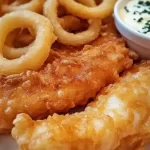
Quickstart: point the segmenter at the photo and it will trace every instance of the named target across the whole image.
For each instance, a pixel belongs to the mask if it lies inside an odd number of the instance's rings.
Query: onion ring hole
[[[63,29],[67,31],[68,32],[72,33],[76,33],[81,32],[88,29],[89,25],[88,21],[86,19],[82,19],[78,17],[72,15],[68,13],[66,9],[62,6],[60,5],[58,6],[58,10],[57,14],[59,22]]]
[[[26,28],[23,29],[19,28],[18,28],[14,30],[8,34],[6,38],[4,50],[3,49],[4,53],[3,54],[5,58],[10,59],[17,59],[15,58],[22,56],[20,55],[24,55],[27,51],[26,49],[33,43],[35,39],[36,33],[35,34],[31,28],[30,29]],[[11,56],[10,56],[11,54],[9,53],[14,53],[14,51],[19,54],[17,56],[17,57],[13,55]],[[11,52],[12,50],[13,52]]]

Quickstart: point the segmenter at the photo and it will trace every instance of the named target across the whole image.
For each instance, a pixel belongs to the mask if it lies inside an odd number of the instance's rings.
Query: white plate
[[[0,139],[0,150],[19,150],[15,141],[11,136],[7,135],[3,135],[3,137],[1,134]]]
[[[16,143],[12,137],[8,135],[2,135],[4,136],[0,136],[0,150],[19,150]],[[150,150],[150,145],[148,146],[147,146],[146,150]]]

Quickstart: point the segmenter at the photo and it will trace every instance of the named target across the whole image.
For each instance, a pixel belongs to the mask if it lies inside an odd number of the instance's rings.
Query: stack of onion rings
[[[114,5],[116,0],[103,0],[102,4],[100,0],[76,0],[78,1],[70,0],[47,0],[45,3],[45,0],[10,0],[2,1],[0,0],[2,6],[1,9],[2,14],[9,13],[13,12],[5,17],[2,17],[2,21],[6,22],[5,21],[8,16],[12,16],[8,20],[12,18],[17,19],[21,14],[25,14],[25,10],[29,10],[35,12],[41,13],[43,11],[45,16],[49,18],[53,26],[55,35],[57,36],[59,42],[63,44],[68,45],[76,46],[83,45],[89,43],[94,40],[98,37],[101,31],[101,19],[111,14]],[[0,48],[3,49],[2,54],[2,58],[0,58],[4,60],[0,63],[1,67],[0,72],[5,75],[8,74],[19,73],[28,69],[32,69],[34,70],[39,68],[44,62],[44,61],[48,56],[48,51],[46,56],[45,54],[45,59],[44,58],[44,54],[40,56],[42,57],[43,55],[43,59],[40,59],[37,64],[33,63],[28,68],[29,64],[25,63],[24,69],[11,69],[7,72],[7,68],[9,68],[8,62],[19,61],[21,58],[26,58],[30,52],[33,47],[38,45],[36,45],[37,37],[33,43],[34,37],[32,36],[36,36],[35,31],[36,27],[32,26],[34,24],[27,23],[28,18],[26,14],[20,20],[18,19],[17,23],[20,23],[15,26],[10,27],[7,31],[3,31],[5,36],[2,37],[0,44]],[[28,28],[33,27],[34,31],[30,34],[25,34],[22,36],[15,35],[8,36],[8,45],[6,38],[9,32],[19,27],[22,28]],[[47,33],[39,38],[47,39],[47,37],[50,39],[47,34],[52,31],[52,27],[50,24],[49,28],[50,32],[41,31]],[[23,46],[15,46],[13,42],[17,39],[18,42],[20,40]],[[49,47],[54,42],[53,34],[49,43]],[[89,27],[85,20],[81,21],[78,17],[84,19],[88,19]],[[0,30],[3,30],[3,26],[0,26]],[[20,61],[20,66],[24,61]],[[48,48],[41,47],[41,49],[46,49]],[[46,40],[40,40],[44,43]],[[6,60],[8,59],[17,59],[15,60]],[[40,31],[40,27],[36,30]],[[49,25],[46,25],[47,30]],[[14,12],[19,11],[21,12],[14,13]],[[7,63],[4,65],[3,61]],[[59,15],[57,13],[57,8],[58,10]],[[108,4],[109,2],[109,6],[105,6]],[[61,9],[57,6],[61,6]],[[6,45],[4,42],[6,39]],[[19,22],[23,20],[22,23]],[[23,24],[24,20],[26,22]],[[36,47],[35,50],[39,48]],[[43,8],[43,4],[44,6],[44,11]],[[60,13],[59,9],[61,10]],[[35,20],[37,19],[32,19]]]
[[[107,17],[112,13],[116,0],[102,0],[104,1],[97,6],[93,7],[86,6],[79,3],[74,0],[60,0],[61,5],[63,5],[67,10],[67,11],[76,16],[78,16],[85,19],[96,18],[100,18],[102,19]],[[90,0],[92,1],[94,0]]]
[[[36,13],[28,11],[24,10],[26,11],[23,11],[13,12],[4,16],[0,19],[0,29],[1,33],[0,40],[0,73],[4,75],[14,74],[22,72],[28,69],[36,70],[37,69],[41,67],[47,58],[49,54],[50,50],[50,46],[51,46],[55,39],[55,37],[53,33],[53,28],[49,20],[46,18]],[[13,60],[9,60],[3,57],[3,51],[5,40],[8,34],[12,31],[17,28],[23,28],[33,28],[36,33],[36,38],[34,42],[30,45],[26,47],[25,46],[26,52],[27,53],[19,58]],[[21,54],[22,56],[22,52],[21,50]]]
[[[3,4],[1,10],[3,13],[7,13],[20,10],[29,10],[31,11],[40,13],[42,11],[42,7],[44,3],[45,0],[31,0],[31,1],[27,3],[23,3],[23,5],[19,0],[19,2],[16,0],[14,3],[10,4]]]
[[[47,1],[44,6],[44,15],[49,18],[52,23],[54,27],[54,32],[57,37],[58,37],[58,41],[59,41],[64,44],[69,45],[71,45],[76,46],[85,44],[90,42],[96,39],[99,35],[101,28],[101,21],[100,19],[90,20],[89,23],[90,24],[88,30],[80,33],[75,34],[67,32],[63,28],[60,24],[58,20],[57,11],[58,5],[59,7],[59,2],[55,0],[47,0]]]

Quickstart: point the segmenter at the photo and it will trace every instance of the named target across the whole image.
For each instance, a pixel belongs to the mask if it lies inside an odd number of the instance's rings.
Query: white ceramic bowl
[[[126,24],[124,22],[121,18],[120,15],[120,10],[131,0],[118,0],[115,6],[114,11],[115,24],[119,32],[120,32],[127,42],[127,43],[131,50],[133,50],[137,53],[138,53],[141,58],[144,59],[150,59],[150,37],[147,36],[143,34],[138,32],[130,27]]]

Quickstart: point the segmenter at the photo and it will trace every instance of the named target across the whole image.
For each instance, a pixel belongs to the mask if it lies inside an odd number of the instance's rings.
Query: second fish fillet
[[[118,83],[110,86],[103,91],[92,104],[89,105],[83,112],[70,115],[60,115],[54,114],[53,116],[49,116],[47,120],[33,121],[28,115],[24,114],[18,115],[14,122],[15,126],[12,131],[12,136],[16,139],[19,146],[20,146],[20,150],[50,150],[48,149],[57,150],[123,150],[135,150],[141,147],[145,144],[150,141],[150,62],[146,62],[139,65],[136,65],[123,76]]]

